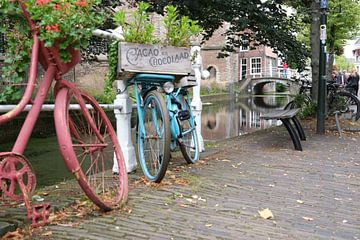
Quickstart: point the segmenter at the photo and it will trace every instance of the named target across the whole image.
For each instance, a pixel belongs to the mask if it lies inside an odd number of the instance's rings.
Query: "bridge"
[[[276,83],[280,83],[286,86],[287,90],[291,93],[296,93],[299,87],[298,83],[293,80],[293,76],[294,77],[298,76],[298,73],[294,70],[287,69],[286,74],[283,69],[275,68],[270,69],[266,69],[262,72],[254,74],[253,73],[245,74],[243,76],[245,80],[241,81],[240,91],[246,89],[250,92],[255,95],[262,94],[265,92],[275,92]]]

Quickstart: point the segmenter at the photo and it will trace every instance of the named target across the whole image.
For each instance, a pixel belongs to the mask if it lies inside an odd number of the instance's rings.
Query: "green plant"
[[[276,83],[275,89],[276,87],[276,92],[285,92],[286,90],[286,86],[284,84],[280,83]]]
[[[335,112],[346,112],[348,107],[348,103],[346,98],[342,96],[338,95],[336,96],[335,96],[331,103],[329,107],[329,114],[335,114]]]
[[[297,94],[294,99],[295,106],[301,109],[298,114],[299,117],[302,118],[314,117],[316,113],[316,105],[313,101],[303,94]]]
[[[164,18],[164,24],[167,32],[165,40],[162,41],[154,36],[154,26],[150,20],[150,16],[148,12],[150,5],[144,2],[140,2],[137,6],[136,10],[132,12],[131,21],[127,21],[126,11],[119,11],[114,13],[113,19],[116,24],[121,26],[123,29],[124,40],[128,42],[144,44],[152,44],[161,43],[167,45],[182,47],[186,47],[189,46],[191,37],[198,34],[203,30],[198,26],[197,21],[190,20],[186,15],[179,19],[179,15],[176,7],[172,6],[167,6],[166,10],[167,14]],[[108,55],[109,69],[104,89],[106,100],[107,102],[111,102],[114,98],[113,93],[113,83],[116,77],[117,71],[118,56],[117,55],[118,41],[114,41],[110,46]]]
[[[2,87],[0,94],[0,103],[6,102],[11,103],[16,103],[22,94],[21,87],[18,85],[26,78],[26,69],[28,68],[30,59],[28,50],[32,44],[32,40],[27,37],[30,29],[26,24],[24,19],[20,14],[20,9],[10,1],[0,0],[0,15],[4,16],[3,20],[0,23],[0,33],[4,34],[7,41],[5,44],[4,49],[6,50],[4,64],[1,70],[1,77],[4,82],[6,82],[6,85]],[[5,16],[9,17],[5,21]]]
[[[144,44],[153,44],[159,41],[153,36],[154,28],[149,19],[149,13],[147,12],[150,5],[144,2],[140,2],[137,6],[137,10],[134,11],[132,15],[132,21],[128,22],[126,20],[126,15],[125,11],[119,11],[115,13],[113,19],[117,25],[122,26],[124,34],[124,38],[126,42],[130,42]]]
[[[51,47],[58,44],[62,61],[67,62],[71,61],[71,54],[66,50],[70,47],[78,50],[82,47],[86,47],[95,27],[101,24],[103,20],[102,12],[93,10],[102,1],[98,0],[65,0],[61,1],[57,0],[28,0],[26,4],[32,20],[36,22],[39,28],[40,34],[40,40],[44,42],[45,47]]]
[[[116,78],[117,73],[118,53],[118,41],[114,41],[109,47],[108,54],[108,60],[109,68],[105,82],[104,89],[104,100],[103,98],[101,102],[106,103],[111,103],[115,100],[116,94],[113,89],[113,84]]]
[[[200,94],[203,96],[210,95],[219,94],[228,93],[226,89],[222,86],[218,84],[215,82],[211,82],[210,84],[204,85],[203,86],[200,90]]]
[[[71,61],[71,56],[67,49],[70,46],[76,49],[87,46],[89,37],[91,37],[93,29],[103,21],[102,12],[93,10],[102,0],[29,0],[24,1],[31,19],[36,22],[39,33],[39,39],[43,42],[45,47],[58,46],[61,59],[64,63]],[[4,19],[0,23],[0,32],[5,34],[6,42],[6,49],[4,65],[2,69],[2,78],[9,83],[0,94],[0,102],[16,102],[22,96],[21,89],[15,86],[24,81],[29,64],[30,59],[29,55],[32,44],[32,39],[30,36],[30,29],[23,16],[23,14],[17,1],[0,0],[0,13]]]
[[[189,46],[191,36],[196,36],[204,30],[199,26],[197,21],[193,20],[186,16],[179,17],[178,9],[174,6],[170,5],[165,8],[166,12],[166,16],[164,18],[164,23],[166,30],[166,38],[164,42],[165,45],[184,47]]]

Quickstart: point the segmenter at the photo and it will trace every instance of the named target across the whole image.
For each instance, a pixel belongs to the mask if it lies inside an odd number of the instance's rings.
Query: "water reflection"
[[[260,119],[260,114],[265,113],[274,109],[282,109],[290,101],[290,97],[286,95],[269,95],[267,96],[256,96],[248,98],[236,98],[219,102],[211,102],[209,106],[208,103],[204,102],[202,117],[202,135],[205,141],[208,140],[218,140],[230,138],[238,136],[258,130],[281,124],[281,122],[276,120],[266,120]]]

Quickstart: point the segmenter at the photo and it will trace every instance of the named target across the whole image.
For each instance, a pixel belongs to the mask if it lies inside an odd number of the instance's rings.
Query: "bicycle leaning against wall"
[[[195,76],[191,75],[191,56],[189,48],[181,48],[169,46],[151,45],[133,43],[119,42],[119,58],[118,71],[119,77],[127,80],[127,87],[121,91],[126,91],[129,86],[134,86],[134,91],[136,103],[137,115],[136,135],[138,158],[141,167],[146,178],[150,181],[158,183],[164,178],[170,159],[170,151],[176,151],[179,147],[187,163],[194,163],[198,161],[200,156],[200,151],[196,129],[195,117],[190,104],[190,95],[188,90],[192,87],[196,86],[196,80]],[[106,31],[98,29],[94,32],[95,35],[104,38],[123,40],[122,31],[122,27],[115,29]]]
[[[114,206],[126,200],[128,192],[128,181],[122,152],[115,131],[105,113],[94,98],[79,90],[74,83],[68,82],[62,79],[62,75],[66,73],[80,61],[80,52],[70,48],[71,62],[63,63],[60,59],[58,47],[46,48],[39,38],[38,26],[30,17],[24,1],[18,0],[26,20],[30,27],[33,40],[28,82],[23,96],[16,108],[9,112],[0,116],[0,124],[4,124],[10,121],[20,114],[27,104],[32,105],[11,152],[0,152],[0,200],[9,199],[13,201],[24,200],[28,218],[32,220],[32,225],[37,226],[45,224],[49,216],[49,204],[32,205],[30,199],[35,190],[36,178],[30,163],[23,154],[46,97],[50,90],[54,79],[56,83],[54,87],[55,103],[54,117],[57,137],[61,154],[69,171],[72,173],[87,196],[92,201],[100,208],[105,211],[111,210]],[[46,72],[37,90],[35,91],[37,79],[37,69],[39,61]],[[117,176],[111,171],[115,160],[119,168]],[[31,98],[36,91],[35,98]]]
[[[134,85],[138,118],[137,133],[137,141],[139,161],[145,176],[149,180],[155,182],[161,182],[166,172],[170,159],[170,151],[174,151],[179,147],[187,163],[195,163],[199,158],[199,148],[197,135],[195,127],[195,119],[190,106],[190,97],[188,92],[188,88],[194,86],[195,79],[191,77],[185,77],[177,82],[174,75],[152,74],[138,74],[128,82]],[[161,92],[165,93],[165,100],[161,93]]]

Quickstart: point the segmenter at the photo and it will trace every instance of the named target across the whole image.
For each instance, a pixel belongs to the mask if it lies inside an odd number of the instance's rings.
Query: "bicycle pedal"
[[[31,226],[34,227],[44,226],[44,225],[48,223],[49,218],[50,214],[50,205],[46,203],[45,204],[41,204],[33,205],[32,210],[31,218],[32,222]]]

